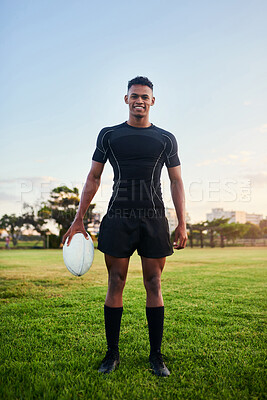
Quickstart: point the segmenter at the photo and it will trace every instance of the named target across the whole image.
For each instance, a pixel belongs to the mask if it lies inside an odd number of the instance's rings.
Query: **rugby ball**
[[[69,246],[67,246],[68,241],[68,237],[63,247],[63,256],[64,262],[67,268],[73,275],[77,276],[81,276],[85,274],[90,268],[92,264],[94,256],[94,245],[90,235],[88,233],[88,241],[82,233],[76,233],[72,238]]]

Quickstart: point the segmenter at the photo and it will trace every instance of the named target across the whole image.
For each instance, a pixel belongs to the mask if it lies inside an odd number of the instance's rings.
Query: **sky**
[[[173,133],[177,138],[186,198],[186,209],[192,222],[205,221],[207,212],[217,207],[267,215],[267,145],[267,75],[267,29],[266,20],[267,2],[263,0],[226,0],[222,2],[206,0],[171,1],[152,0],[129,2],[123,1],[47,0],[0,0],[0,137],[0,215],[13,213],[20,214],[24,203],[36,204],[47,199],[51,190],[58,185],[76,186],[81,190],[89,171],[98,133],[104,127],[118,124],[128,119],[128,109],[123,100],[129,80],[138,75],[147,76],[153,83],[156,102],[150,113],[150,122]],[[103,173],[101,186],[93,201],[98,211],[105,213],[112,190],[113,171],[107,162]],[[162,173],[162,191],[166,207],[173,207],[166,167]]]

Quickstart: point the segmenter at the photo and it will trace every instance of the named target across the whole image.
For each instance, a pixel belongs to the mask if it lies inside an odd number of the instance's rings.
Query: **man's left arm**
[[[168,168],[168,172],[171,184],[171,192],[172,198],[175,208],[178,221],[178,225],[175,230],[175,236],[173,245],[175,249],[181,249],[185,248],[188,237],[187,236],[186,224],[185,209],[185,196],[183,183],[181,175],[181,166],[179,166]]]

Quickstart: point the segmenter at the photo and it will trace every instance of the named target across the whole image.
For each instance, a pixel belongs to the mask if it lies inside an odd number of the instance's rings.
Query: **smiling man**
[[[114,173],[113,191],[106,214],[101,223],[97,248],[104,253],[106,266],[108,271],[108,289],[104,307],[105,327],[108,350],[98,372],[107,373],[113,372],[119,363],[119,336],[123,305],[122,295],[126,280],[130,258],[136,249],[141,259],[144,284],[146,291],[146,314],[148,323],[150,346],[149,362],[155,375],[167,377],[170,373],[163,360],[161,352],[161,344],[163,335],[164,305],[161,290],[161,276],[167,256],[173,254],[173,249],[183,249],[186,245],[187,237],[185,217],[185,199],[176,139],[172,133],[157,127],[149,122],[149,112],[155,101],[152,82],[145,77],[138,76],[128,82],[128,90],[124,99],[129,108],[129,117],[127,121],[115,126],[103,128],[98,135],[96,148],[93,157],[92,166],[84,186],[78,211],[73,223],[63,238],[63,244],[69,235],[69,244],[74,233],[81,232],[86,236],[82,219],[100,184],[100,178],[107,159],[111,163]],[[175,231],[175,242],[171,244],[168,226],[162,197],[160,181],[161,170],[165,164],[167,168],[170,180],[172,197],[179,223]]]

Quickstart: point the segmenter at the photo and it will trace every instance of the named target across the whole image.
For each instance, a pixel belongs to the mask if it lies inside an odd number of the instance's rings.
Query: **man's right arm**
[[[83,233],[87,239],[87,234],[85,230],[83,222],[83,218],[91,202],[99,187],[102,173],[104,168],[104,164],[93,160],[92,165],[82,192],[81,198],[78,210],[74,220],[72,224],[68,230],[63,237],[62,242],[64,244],[68,236],[69,237],[68,244],[69,245],[73,235],[79,232]]]

